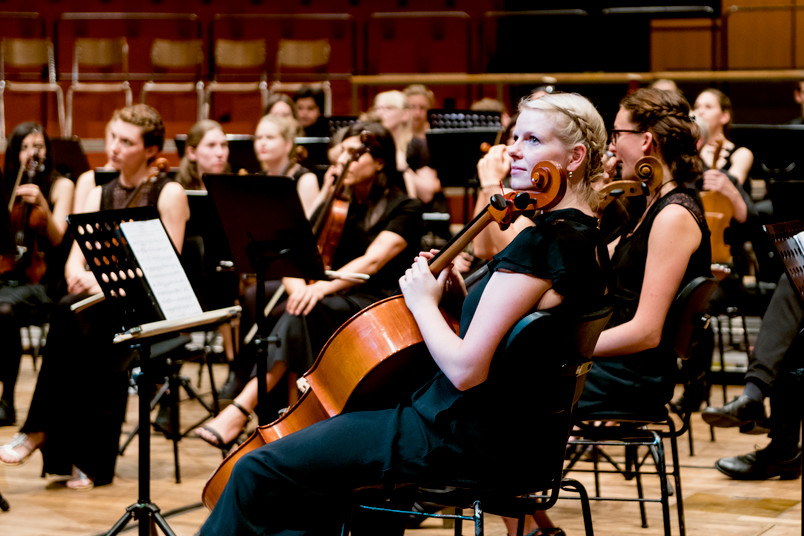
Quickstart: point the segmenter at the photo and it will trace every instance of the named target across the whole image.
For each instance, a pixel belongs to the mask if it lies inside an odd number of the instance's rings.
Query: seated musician
[[[65,486],[72,489],[85,489],[112,482],[118,449],[119,435],[124,415],[128,389],[127,367],[130,356],[129,349],[112,344],[116,328],[106,302],[94,304],[77,315],[70,310],[70,304],[100,291],[99,285],[87,267],[79,248],[74,243],[65,267],[69,295],[64,298],[53,315],[42,364],[26,422],[11,442],[0,447],[0,462],[7,465],[18,465],[26,461],[35,450],[42,449],[45,474],[71,475]],[[115,111],[111,121],[107,152],[111,165],[120,171],[119,177],[91,191],[85,206],[87,212],[143,206],[156,206],[173,244],[180,252],[189,211],[185,193],[181,185],[157,173],[151,166],[163,147],[164,126],[158,111],[146,105],[138,104]]]
[[[0,359],[0,380],[4,386],[0,400],[0,426],[12,426],[16,420],[14,394],[22,353],[20,328],[30,323],[42,323],[46,321],[53,301],[59,298],[64,289],[62,274],[65,256],[61,245],[67,226],[66,217],[72,207],[74,186],[71,181],[54,170],[49,138],[39,123],[27,122],[17,126],[9,137],[5,155],[4,202],[7,206],[12,195],[17,199],[12,208],[10,230],[13,236],[12,250],[3,255],[3,272],[0,276],[0,338],[3,342],[3,350]],[[26,254],[18,259],[16,245],[27,248]]]
[[[283,313],[276,323],[271,334],[280,338],[280,344],[270,348],[267,386],[271,390],[288,370],[296,374],[302,374],[309,369],[329,336],[347,319],[365,307],[394,293],[397,287],[397,278],[419,249],[422,233],[421,204],[405,195],[402,178],[396,167],[396,149],[392,136],[379,124],[358,122],[349,127],[343,142],[344,150],[332,171],[339,176],[353,154],[361,150],[361,132],[367,131],[366,152],[351,164],[344,179],[344,185],[352,191],[347,217],[331,265],[346,274],[369,274],[367,282],[347,277],[325,281],[306,282],[302,280],[286,278],[283,282],[288,294]],[[212,445],[228,449],[244,427],[251,412],[257,405],[257,379],[252,378],[229,406],[208,424],[196,430],[197,434]]]
[[[585,389],[578,406],[578,418],[591,417],[597,411],[663,406],[672,397],[677,373],[675,354],[659,346],[667,313],[678,290],[699,275],[711,275],[709,233],[700,203],[691,184],[701,172],[697,151],[698,128],[689,115],[689,105],[679,93],[652,89],[641,89],[623,99],[611,135],[610,149],[614,166],[622,166],[623,179],[635,179],[634,164],[645,155],[655,156],[661,163],[663,182],[649,197],[644,213],[632,218],[619,237],[609,244],[611,259],[608,291],[614,311],[611,321],[601,335],[594,353],[595,364],[587,375]],[[499,145],[492,148],[479,164],[479,170],[499,179],[505,175],[505,152]],[[511,237],[497,230],[484,230],[487,248],[502,248]],[[527,219],[519,218],[520,226],[533,225]]]
[[[595,364],[589,374],[578,408],[579,418],[593,417],[597,411],[629,411],[636,407],[649,408],[663,407],[672,397],[677,375],[676,357],[672,351],[661,346],[662,331],[669,309],[679,289],[697,276],[711,276],[709,233],[701,206],[692,184],[701,171],[697,150],[698,127],[690,116],[689,104],[679,93],[653,89],[640,89],[622,99],[611,133],[610,151],[622,166],[623,179],[635,179],[635,163],[644,156],[653,156],[660,161],[662,181],[650,195],[643,213],[630,220],[620,236],[609,244],[611,263],[608,289],[614,311],[611,321],[601,335],[594,352]]]
[[[434,276],[428,266],[429,253],[421,253],[399,281],[407,305],[421,331],[427,348],[441,370],[407,400],[401,400],[396,408],[344,413],[295,432],[244,455],[236,464],[219,501],[199,533],[203,535],[252,534],[335,534],[349,508],[350,491],[366,485],[420,482],[424,480],[462,478],[499,481],[502,474],[532,477],[528,469],[538,464],[525,463],[539,451],[537,428],[520,426],[530,418],[533,393],[510,388],[511,379],[518,373],[495,356],[498,345],[514,323],[534,309],[576,312],[600,304],[605,280],[596,258],[599,235],[593,207],[598,197],[590,184],[602,175],[601,158],[606,143],[603,120],[589,101],[577,95],[554,95],[551,100],[525,102],[516,129],[516,143],[511,147],[513,188],[525,190],[532,188],[531,171],[535,163],[550,159],[568,171],[566,196],[494,259],[490,272],[465,299],[460,337],[451,329],[438,307],[446,287],[462,296],[465,291],[461,277],[451,266]],[[538,341],[534,341],[534,362],[551,357],[539,354]],[[510,402],[505,411],[499,411],[500,396]]]
[[[701,190],[717,192],[726,197],[730,203],[732,210],[732,216],[723,233],[722,239],[730,248],[735,271],[744,275],[750,274],[767,249],[759,220],[760,216],[750,194],[750,183],[747,178],[753,162],[753,155],[747,147],[737,147],[726,136],[732,121],[732,105],[730,99],[717,89],[707,89],[696,98],[694,111],[697,120],[702,120],[706,125],[706,131],[701,133],[700,154],[704,167],[703,177],[697,184]],[[752,246],[758,250],[751,252]]]

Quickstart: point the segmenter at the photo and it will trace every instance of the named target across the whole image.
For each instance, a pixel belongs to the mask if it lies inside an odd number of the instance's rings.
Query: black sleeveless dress
[[[671,399],[675,385],[677,367],[675,355],[671,350],[661,346],[630,355],[595,359],[593,367],[587,376],[585,388],[576,413],[581,419],[598,412],[633,412],[634,408],[661,408]],[[609,279],[609,296],[614,312],[607,328],[618,326],[631,320],[636,312],[644,278],[650,232],[655,219],[659,212],[667,206],[674,204],[682,206],[693,215],[702,233],[701,244],[691,257],[679,288],[683,288],[691,280],[699,276],[711,276],[711,252],[708,229],[696,192],[685,188],[676,188],[652,205],[642,223],[632,234],[623,236],[613,254]]]

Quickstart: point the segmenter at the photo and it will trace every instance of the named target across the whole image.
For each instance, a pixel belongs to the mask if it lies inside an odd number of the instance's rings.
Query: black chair
[[[564,434],[544,434],[540,447],[541,456],[534,456],[533,463],[538,465],[541,480],[502,484],[489,481],[457,480],[446,482],[419,482],[396,487],[391,491],[372,488],[358,490],[355,494],[355,508],[359,510],[452,519],[456,521],[455,534],[460,536],[462,520],[473,521],[477,536],[483,535],[483,512],[517,518],[521,536],[525,517],[539,510],[550,509],[556,502],[562,489],[577,492],[582,505],[586,535],[593,536],[591,512],[586,491],[578,481],[562,478],[564,453],[572,421],[572,410],[583,389],[586,374],[591,367],[591,356],[599,335],[611,316],[611,309],[607,308],[569,321],[545,311],[535,311],[518,322],[507,336],[504,359],[527,359],[539,346],[539,352],[554,359],[542,358],[528,377],[528,392],[540,393],[538,405],[534,404],[532,420],[545,429],[564,430]],[[472,515],[437,514],[394,507],[401,498],[410,504],[410,500],[439,507],[471,508]],[[350,523],[348,519],[341,534],[349,534]],[[382,506],[376,506],[378,492]]]
[[[595,500],[639,501],[642,526],[647,527],[645,502],[660,502],[662,506],[665,536],[671,535],[668,476],[673,476],[677,499],[679,534],[685,536],[685,530],[677,438],[689,430],[691,416],[695,408],[688,406],[679,411],[681,426],[677,426],[667,407],[657,408],[635,407],[625,411],[598,413],[584,416],[584,421],[578,423],[570,442],[572,453],[564,471],[593,472],[595,476]],[[667,317],[661,344],[672,350],[680,361],[681,382],[686,386],[697,379],[697,373],[702,367],[693,360],[707,357],[695,351],[704,333],[709,329],[709,300],[717,285],[715,278],[698,277],[689,282],[676,296]],[[605,497],[601,495],[599,477],[600,473],[615,473],[636,481],[638,498]],[[644,474],[658,475],[660,482],[660,499],[645,498],[641,479]],[[624,463],[609,454],[603,447],[625,447]],[[667,467],[663,439],[671,441],[672,471]],[[589,454],[593,464],[593,469],[578,468],[577,464]],[[613,465],[613,470],[603,470],[598,466],[601,459]],[[655,471],[644,470],[643,465],[651,458],[655,465]],[[640,457],[638,447],[647,447],[647,453]]]

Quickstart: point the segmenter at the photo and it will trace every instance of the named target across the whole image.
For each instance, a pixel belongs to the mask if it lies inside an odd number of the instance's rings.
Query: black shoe
[[[740,427],[740,432],[754,434],[766,434],[769,430],[768,420],[763,402],[752,399],[745,395],[741,395],[722,407],[708,407],[702,413],[702,418],[707,424],[717,427]]]
[[[714,466],[722,473],[736,480],[765,480],[779,476],[781,480],[798,479],[801,475],[801,450],[792,455],[782,456],[769,447],[744,455],[719,459]]]
[[[5,400],[0,400],[0,427],[5,426],[11,426],[15,424],[16,420],[14,405]]]

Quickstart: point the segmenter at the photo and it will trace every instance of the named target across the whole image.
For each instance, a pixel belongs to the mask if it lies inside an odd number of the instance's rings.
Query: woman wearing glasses
[[[587,376],[586,386],[578,407],[578,414],[583,418],[602,410],[663,407],[673,394],[677,369],[675,354],[661,346],[662,329],[672,302],[679,289],[697,276],[711,276],[709,234],[699,199],[691,185],[702,172],[696,145],[699,135],[699,128],[691,117],[689,104],[679,93],[641,88],[623,99],[610,134],[610,150],[622,167],[623,179],[635,179],[635,163],[644,156],[656,156],[661,166],[662,182],[647,196],[645,212],[633,218],[609,245],[611,263],[608,292],[615,310],[608,327],[603,331],[595,349],[595,365]]]

